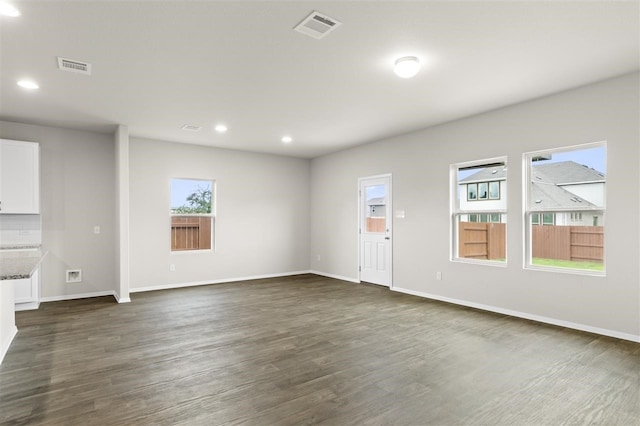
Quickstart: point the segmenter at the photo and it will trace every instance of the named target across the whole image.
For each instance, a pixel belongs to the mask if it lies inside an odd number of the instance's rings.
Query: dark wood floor
[[[640,417],[640,345],[408,296],[370,285],[359,285],[311,275],[135,294],[131,304],[118,305],[110,297],[42,304],[38,311],[20,312],[17,317],[19,332],[0,369],[0,424],[90,425],[205,425],[230,424],[281,425],[297,424],[444,425],[559,425],[564,424],[635,425]]]

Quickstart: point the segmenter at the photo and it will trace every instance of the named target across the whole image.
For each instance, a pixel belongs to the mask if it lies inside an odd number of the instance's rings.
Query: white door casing
[[[391,174],[359,178],[359,263],[360,281],[392,287],[392,195]]]

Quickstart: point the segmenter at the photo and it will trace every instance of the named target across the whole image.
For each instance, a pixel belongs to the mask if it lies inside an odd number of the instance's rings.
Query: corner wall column
[[[115,133],[116,171],[116,221],[118,230],[116,248],[116,259],[118,270],[118,281],[115,292],[118,303],[123,303],[130,302],[130,258],[129,235],[130,228],[129,217],[129,138],[128,126],[123,125],[119,125]]]

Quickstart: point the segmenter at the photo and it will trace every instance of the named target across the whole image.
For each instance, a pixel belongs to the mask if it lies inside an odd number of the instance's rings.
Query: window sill
[[[529,265],[525,265],[522,269],[534,271],[538,271],[567,274],[574,275],[591,276],[596,277],[606,277],[606,271],[598,272],[600,271],[594,271],[578,269],[566,268],[560,268],[544,266]]]
[[[453,258],[450,262],[459,263],[490,266],[497,267],[506,267],[508,262],[504,261],[504,262],[492,260],[481,260],[462,258]]]
[[[215,251],[212,249],[198,249],[196,250],[171,250],[170,253],[172,255],[176,255],[195,254],[211,253]]]

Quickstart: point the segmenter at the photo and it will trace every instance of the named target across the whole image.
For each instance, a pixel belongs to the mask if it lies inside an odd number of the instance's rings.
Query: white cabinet
[[[0,214],[39,214],[39,145],[35,143],[0,139]]]
[[[39,305],[40,280],[39,276],[40,266],[33,271],[33,272],[30,278],[12,280],[14,288],[15,310],[18,311],[22,310],[37,309]]]

